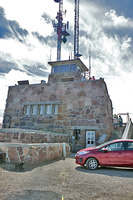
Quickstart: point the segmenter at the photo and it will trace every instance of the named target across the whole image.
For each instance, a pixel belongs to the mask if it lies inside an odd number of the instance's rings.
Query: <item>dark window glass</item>
[[[133,150],[133,142],[127,142],[127,148],[125,149],[129,150]]]
[[[76,71],[76,64],[71,64],[70,67],[70,71]]]
[[[109,151],[115,151],[124,150],[124,143],[122,142],[118,142],[111,144],[106,146],[106,147],[108,150]]]
[[[53,73],[58,73],[58,68],[60,67],[56,66],[53,66]]]
[[[60,72],[69,72],[69,65],[61,65],[60,68]]]

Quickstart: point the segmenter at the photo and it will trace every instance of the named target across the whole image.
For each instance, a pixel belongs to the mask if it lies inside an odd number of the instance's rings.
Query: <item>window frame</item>
[[[44,103],[31,103],[23,104],[24,106],[23,112],[24,116],[52,116],[58,114],[58,109],[60,102],[48,102]]]

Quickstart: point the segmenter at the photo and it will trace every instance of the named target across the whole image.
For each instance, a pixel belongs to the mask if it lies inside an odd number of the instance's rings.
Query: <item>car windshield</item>
[[[109,141],[107,142],[102,144],[95,147],[96,149],[99,148],[100,148],[107,145],[112,142],[114,141]]]

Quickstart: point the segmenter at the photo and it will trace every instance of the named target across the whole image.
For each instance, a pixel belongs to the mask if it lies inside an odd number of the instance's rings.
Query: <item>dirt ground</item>
[[[74,158],[74,153],[69,158],[63,159],[58,160],[37,166],[25,166],[20,173],[17,165],[14,172],[13,166],[3,165],[5,164],[0,164],[0,200],[129,200],[133,199],[133,169],[111,168],[99,168],[98,170],[92,171],[88,170],[84,167],[76,165]]]

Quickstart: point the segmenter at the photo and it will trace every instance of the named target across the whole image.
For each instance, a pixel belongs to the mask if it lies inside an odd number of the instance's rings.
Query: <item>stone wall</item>
[[[0,152],[4,153],[6,154],[5,159],[6,163],[13,163],[22,164],[20,163],[27,164],[33,164],[40,163],[53,160],[59,158],[63,157],[63,145],[62,143],[50,144],[52,143],[46,144],[47,143],[39,144],[25,144],[17,143],[19,144],[9,143],[0,143]],[[67,156],[69,156],[70,152],[70,147],[69,145],[65,143],[66,155]]]
[[[28,130],[20,129],[11,128],[9,129],[1,129],[0,132],[0,142],[9,143],[42,143],[61,143],[63,142],[70,143],[71,139],[70,135],[66,134],[56,133],[52,132],[32,130]]]
[[[8,124],[10,128],[32,129],[43,130],[47,130],[65,134],[66,133],[73,135],[75,129],[81,129],[80,139],[78,140],[76,145],[80,148],[85,147],[85,142],[86,138],[85,133],[86,130],[96,130],[96,140],[103,134],[107,134],[106,141],[110,138],[113,131],[113,124],[112,103],[110,99],[106,85],[103,79],[97,80],[79,81],[50,83],[31,85],[23,85],[13,86],[9,87],[7,101],[4,115],[4,119],[3,124]],[[51,115],[32,115],[28,116],[24,114],[24,104],[36,104],[40,105],[41,103],[48,104],[58,104],[58,113]]]
[[[63,73],[62,72],[60,76],[60,73],[54,74],[50,74],[48,80],[49,78],[49,83],[65,82],[70,82],[70,80],[73,81],[77,80],[80,81],[82,77],[81,72],[75,72],[77,73],[73,72],[65,73],[67,72]]]

